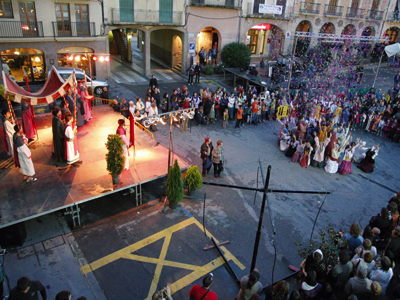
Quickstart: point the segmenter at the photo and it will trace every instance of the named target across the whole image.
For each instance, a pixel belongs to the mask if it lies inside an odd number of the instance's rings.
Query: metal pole
[[[251,273],[255,268],[259,245],[261,234],[261,233],[264,211],[267,198],[266,191],[268,189],[270,177],[271,170],[271,166],[268,166],[267,175],[266,181],[265,182],[264,191],[260,215],[256,237],[254,247],[252,261],[250,271]]]
[[[91,87],[92,95],[94,95],[93,85],[92,70],[92,61],[91,57],[92,58],[90,54],[89,56],[89,69],[90,73]]]
[[[288,90],[290,93],[290,84],[292,75],[292,71],[293,67],[294,59],[295,54],[297,45],[298,38],[296,35],[295,39],[295,43],[293,52],[292,56],[292,60],[290,66],[290,71],[288,83]]]
[[[170,114],[170,134],[169,145],[168,162],[168,173],[170,168],[171,166],[171,159],[172,143],[172,134],[173,118],[173,114]]]
[[[373,89],[375,86],[376,80],[378,76],[379,70],[381,63],[383,55],[385,50],[383,49],[379,62],[378,66],[374,80],[373,85]]]

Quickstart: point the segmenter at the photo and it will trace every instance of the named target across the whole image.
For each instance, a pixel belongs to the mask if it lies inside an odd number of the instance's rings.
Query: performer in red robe
[[[332,134],[330,138],[330,141],[325,150],[325,159],[330,158],[331,156],[332,150],[336,143],[337,143],[338,139],[336,137],[337,129],[334,129]]]
[[[25,134],[26,138],[28,138],[28,140],[33,140],[37,133],[36,129],[37,130],[33,115],[29,104],[25,102],[21,102],[22,119],[22,123],[23,131]]]

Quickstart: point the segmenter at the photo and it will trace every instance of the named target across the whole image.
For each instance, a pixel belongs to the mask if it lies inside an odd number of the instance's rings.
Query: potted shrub
[[[173,167],[170,168],[168,172],[168,176],[166,186],[166,194],[169,202],[169,206],[172,208],[176,208],[178,203],[182,201],[184,195],[183,192],[183,182],[180,168],[178,164],[177,160],[175,160]]]
[[[183,181],[187,188],[188,194],[188,196],[191,196],[191,192],[200,189],[202,186],[202,178],[197,166],[195,165],[196,166],[192,166],[187,169],[184,175]]]
[[[113,181],[113,184],[117,184],[119,181],[119,177],[123,170],[125,162],[123,147],[123,141],[121,137],[117,134],[110,134],[108,136],[106,144],[105,144],[108,151],[106,154],[107,170],[112,177]]]

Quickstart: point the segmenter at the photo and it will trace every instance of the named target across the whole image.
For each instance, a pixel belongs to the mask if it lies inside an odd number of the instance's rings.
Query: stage
[[[55,166],[55,162],[52,158],[52,130],[51,126],[52,116],[49,112],[35,117],[38,128],[39,139],[31,144],[30,148],[37,178],[37,182],[24,182],[23,176],[15,166],[12,159],[7,159],[4,146],[3,137],[1,137],[0,148],[0,188],[2,192],[0,203],[0,228],[4,227],[59,210],[69,209],[71,213],[79,211],[78,204],[96,199],[104,195],[112,193],[129,188],[134,188],[136,195],[136,202],[141,194],[141,184],[166,175],[168,167],[168,149],[160,145],[147,133],[136,127],[135,134],[136,156],[132,146],[129,151],[130,170],[123,172],[120,177],[120,184],[112,186],[112,177],[107,173],[105,156],[107,151],[105,145],[108,134],[115,134],[118,126],[117,120],[124,117],[120,114],[115,112],[107,105],[93,106],[92,114],[93,118],[85,125],[78,129],[78,137],[80,158],[83,163],[78,167],[71,167],[64,169]],[[189,166],[183,159],[174,154],[174,158],[178,159],[180,168],[183,169]],[[129,130],[129,121],[127,120],[127,127]]]

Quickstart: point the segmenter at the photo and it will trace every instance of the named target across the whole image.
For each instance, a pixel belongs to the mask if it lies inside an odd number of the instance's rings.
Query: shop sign
[[[263,4],[259,4],[259,13],[272,14],[277,14],[281,15],[283,10],[283,6],[281,5],[273,5]]]

